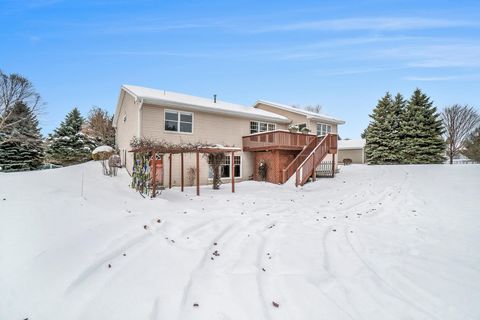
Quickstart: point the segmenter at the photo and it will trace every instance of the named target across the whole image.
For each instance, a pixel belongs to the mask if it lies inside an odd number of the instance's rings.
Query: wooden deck
[[[304,147],[317,138],[314,134],[293,133],[285,130],[277,130],[265,132],[244,136],[242,137],[243,147],[243,151],[252,151],[275,150],[303,150]]]

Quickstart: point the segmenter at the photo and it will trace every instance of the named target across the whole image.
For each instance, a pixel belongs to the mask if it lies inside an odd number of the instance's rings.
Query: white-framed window
[[[330,124],[318,123],[316,125],[317,136],[324,136],[328,133],[331,133],[331,126]]]
[[[223,178],[230,178],[231,176],[231,155],[227,155],[224,160],[219,169],[220,171],[220,177]],[[235,155],[233,164],[234,166],[234,177],[237,178],[241,178],[242,176],[242,169],[241,156],[239,156]],[[208,178],[211,179],[213,178],[213,173],[211,169],[211,167],[209,167],[209,171]]]
[[[165,131],[173,132],[188,133],[193,133],[193,113],[189,112],[170,110],[165,110],[165,121],[164,127]]]
[[[262,132],[270,131],[274,131],[276,128],[276,124],[272,123],[263,122],[257,121],[250,121],[250,133],[252,134]]]

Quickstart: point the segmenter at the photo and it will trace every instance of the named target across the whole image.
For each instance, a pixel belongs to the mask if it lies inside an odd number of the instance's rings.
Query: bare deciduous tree
[[[317,105],[310,105],[304,106],[296,105],[292,105],[293,108],[302,109],[306,110],[307,111],[316,113],[320,113],[322,109],[322,106],[319,104],[315,104]]]
[[[208,162],[213,174],[212,181],[212,185],[213,189],[219,189],[221,184],[221,180],[220,169],[221,165],[224,163],[226,156],[224,153],[206,153],[204,156],[207,158]]]
[[[477,126],[480,122],[480,117],[473,107],[466,105],[461,105],[455,104],[444,109],[442,113],[442,120],[445,131],[445,136],[447,144],[447,154],[451,165],[453,162],[453,158],[458,155],[464,146],[464,144],[469,135]]]
[[[108,111],[102,109],[96,106],[94,106],[89,112],[82,132],[92,137],[100,139],[103,144],[108,145],[113,147],[115,143],[115,131],[113,127],[113,117],[109,115]]]
[[[320,113],[322,109],[322,106],[319,104],[315,104],[317,105],[308,105],[303,108],[307,111],[316,113]]]
[[[30,81],[24,77],[18,74],[5,74],[0,69],[0,130],[1,130],[9,126],[13,126],[24,119],[19,119],[16,121],[8,121],[12,115],[14,110],[14,106],[17,102],[21,102],[26,105],[35,113],[37,113],[40,105],[41,98]]]

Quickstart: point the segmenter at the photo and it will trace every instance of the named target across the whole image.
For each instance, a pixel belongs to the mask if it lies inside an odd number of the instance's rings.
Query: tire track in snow
[[[182,295],[179,306],[179,310],[177,318],[184,319],[182,315],[187,309],[187,302],[189,298],[190,292],[193,285],[195,274],[205,267],[205,263],[208,259],[214,246],[213,244],[214,240],[210,240],[210,244],[205,248],[204,253],[202,257],[189,274],[189,279],[184,287],[182,291]],[[221,232],[214,237],[215,241],[220,241],[234,226],[237,222],[235,221],[227,225],[227,227],[223,228]]]
[[[424,314],[436,319],[440,319],[440,318],[421,307],[417,305],[417,303],[413,301],[404,295],[391,285],[382,277],[379,274],[360,254],[355,248],[351,242],[348,235],[347,230],[344,230],[344,235],[346,240],[348,244],[351,248],[353,252],[361,263],[367,268],[379,282],[382,286],[388,289],[394,297],[401,301],[409,306],[413,306],[417,310]]]
[[[82,284],[89,278],[95,274],[95,272],[101,268],[104,268],[107,263],[112,260],[119,256],[125,252],[137,247],[141,244],[146,245],[154,240],[160,234],[160,230],[163,225],[162,223],[158,228],[155,229],[154,233],[150,232],[135,237],[128,240],[123,244],[113,249],[107,254],[98,259],[83,270],[67,287],[65,291],[66,295],[70,293],[78,286]]]

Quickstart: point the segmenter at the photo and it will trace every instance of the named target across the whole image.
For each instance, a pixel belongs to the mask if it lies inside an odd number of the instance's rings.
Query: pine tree
[[[377,105],[370,116],[372,120],[362,136],[366,139],[365,153],[368,164],[392,164],[402,162],[401,155],[402,144],[400,139],[401,131],[401,120],[403,116],[405,105],[405,101],[401,95],[397,94],[394,100],[388,91],[385,96],[379,100]]]
[[[81,131],[84,120],[77,108],[74,108],[71,112],[67,114],[66,118],[47,140],[47,152],[48,160],[52,163],[62,165],[67,165],[84,162],[90,160],[91,160],[91,153],[96,146],[94,139],[82,133]]]
[[[0,132],[0,171],[22,171],[38,169],[43,163],[44,155],[43,144],[38,121],[35,112],[23,102],[18,102],[13,105],[9,118],[5,121],[5,125]]]
[[[465,147],[462,153],[465,156],[472,160],[477,161],[475,162],[480,162],[480,127],[479,127],[472,133],[471,133],[465,143]]]
[[[423,93],[420,89],[416,89],[408,102],[404,117],[402,124],[403,150],[402,155],[405,163],[417,164],[440,163],[444,162],[445,147],[445,143],[442,137],[443,129],[442,122],[438,113],[429,97]]]

